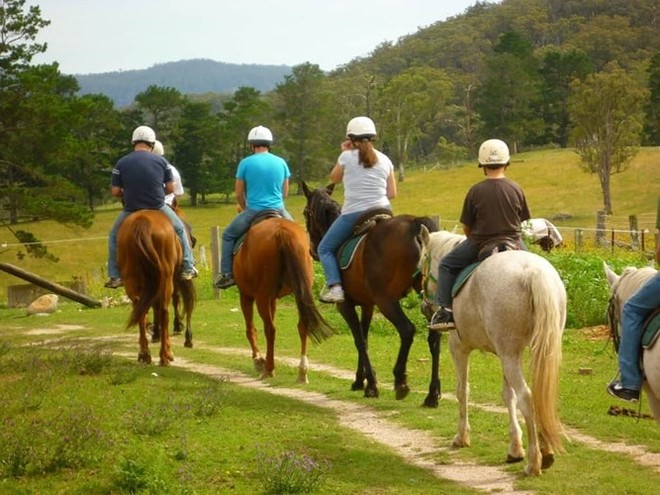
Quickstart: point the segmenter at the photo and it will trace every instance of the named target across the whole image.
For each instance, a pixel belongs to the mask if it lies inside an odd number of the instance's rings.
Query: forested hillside
[[[117,107],[124,107],[132,103],[136,95],[152,85],[177,88],[182,94],[225,93],[232,93],[242,86],[252,87],[261,91],[269,91],[282,81],[285,75],[291,73],[291,67],[280,65],[229,64],[206,59],[195,59],[159,64],[144,70],[121,71],[98,74],[74,75],[80,87],[80,94],[101,93],[111,98]]]
[[[244,140],[251,126],[268,125],[275,137],[273,151],[288,160],[295,181],[325,179],[337,156],[347,121],[358,114],[372,117],[378,129],[376,146],[392,158],[402,182],[409,167],[428,166],[447,168],[472,157],[482,139],[502,138],[514,152],[538,148],[569,147],[581,157],[580,168],[591,173],[603,192],[603,210],[611,212],[610,176],[624,172],[641,146],[660,146],[660,0],[503,0],[497,3],[477,2],[461,15],[433,23],[416,33],[376,46],[368,56],[356,58],[329,74],[312,61],[291,68],[275,66],[269,83],[246,79],[228,81],[216,74],[216,88],[195,87],[207,78],[197,70],[205,61],[174,62],[149,69],[164,77],[143,82],[129,107],[118,106],[99,86],[89,95],[85,80],[61,74],[57,65],[32,65],[32,56],[47,49],[35,41],[35,33],[48,24],[37,5],[26,7],[26,0],[7,0],[0,5],[0,40],[0,77],[0,222],[15,227],[23,219],[53,218],[66,223],[89,225],[95,208],[108,200],[108,177],[113,163],[127,150],[132,129],[141,124],[151,125],[165,146],[166,156],[181,172],[192,206],[220,198],[231,201],[236,163],[250,151]],[[11,233],[23,242],[31,242],[30,234],[12,227]],[[177,81],[164,78],[171,69],[179,75]],[[138,76],[139,70],[115,75]],[[215,91],[236,90],[219,97]]]

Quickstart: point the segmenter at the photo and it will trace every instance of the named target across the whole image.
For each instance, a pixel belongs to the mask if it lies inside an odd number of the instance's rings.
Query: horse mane
[[[631,296],[650,278],[658,272],[653,267],[646,267],[638,268],[629,266],[624,269],[618,280],[612,288],[612,293],[617,295],[617,296],[621,301],[625,301]]]
[[[441,258],[451,251],[454,247],[465,239],[465,236],[447,231],[436,231],[431,234],[428,247],[429,252],[433,253],[433,256],[436,260]]]

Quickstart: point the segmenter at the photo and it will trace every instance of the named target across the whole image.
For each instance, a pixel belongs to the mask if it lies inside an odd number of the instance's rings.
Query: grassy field
[[[507,175],[521,184],[526,192],[533,216],[553,219],[562,214],[563,220],[552,220],[562,230],[568,249],[572,249],[575,228],[594,229],[596,220],[596,212],[602,208],[602,196],[597,178],[579,170],[577,155],[567,150],[552,149],[516,154]],[[21,225],[21,229],[32,231],[60,261],[55,263],[20,256],[20,248],[5,227],[0,228],[0,262],[10,263],[54,281],[71,281],[74,277],[84,279],[91,293],[99,297],[106,294],[101,287],[105,274],[107,234],[117,214],[117,206],[109,206],[98,211],[93,226],[88,230],[73,228],[50,222]],[[465,193],[470,185],[482,178],[482,173],[473,162],[456,168],[428,167],[408,171],[404,182],[398,183],[399,195],[393,202],[395,212],[439,216],[442,228],[451,230],[456,226]],[[609,220],[608,228],[627,229],[629,215],[638,215],[640,229],[654,230],[656,206],[660,183],[659,148],[644,148],[634,160],[627,171],[612,177],[612,197],[614,214]],[[222,229],[235,215],[235,205],[218,202],[186,209],[186,215],[193,225],[199,243],[196,254],[198,261],[201,257],[200,246],[205,250],[207,262],[210,266],[211,229],[216,226]],[[297,195],[297,188],[294,184],[287,205],[297,221],[303,222],[304,197]],[[0,271],[0,304],[7,301],[6,286],[23,282]],[[340,202],[342,193],[340,187],[335,194]],[[593,234],[587,230],[584,238],[593,239]]]
[[[174,368],[137,365],[137,332],[123,328],[129,311],[125,306],[88,311],[73,303],[63,303],[60,311],[46,318],[24,318],[21,309],[0,309],[3,328],[0,338],[0,494],[164,493],[189,494],[240,493],[287,493],[267,490],[261,465],[289,455],[324,467],[317,494],[409,494],[478,493],[455,483],[439,480],[423,469],[402,462],[397,453],[348,429],[337,415],[325,409],[176,368],[181,360],[215,366],[256,377],[249,355],[235,289],[229,289],[220,300],[201,300],[194,316],[195,349],[182,348],[182,337],[174,337]],[[398,425],[429,433],[441,449],[428,459],[438,464],[483,464],[501,468],[514,477],[516,489],[542,494],[589,493],[595,495],[615,493],[652,494],[660,481],[660,462],[652,469],[621,450],[625,444],[657,456],[660,452],[660,433],[654,421],[607,414],[609,407],[625,405],[607,395],[604,388],[616,370],[616,358],[601,329],[568,330],[564,333],[560,393],[560,417],[567,430],[566,452],[540,478],[525,479],[520,464],[506,465],[507,415],[491,409],[501,405],[499,360],[488,354],[475,352],[470,363],[472,447],[459,450],[449,449],[456,426],[458,408],[450,396],[454,387],[453,367],[445,344],[440,355],[443,398],[438,409],[420,408],[428,387],[429,357],[423,330],[416,337],[407,367],[411,394],[403,401],[394,400],[391,371],[399,343],[393,327],[377,315],[372,326],[370,353],[380,381],[381,397],[370,401],[350,389],[350,377],[357,361],[352,339],[333,306],[321,306],[325,316],[341,333],[308,349],[312,367],[309,385],[295,384],[299,349],[293,301],[283,299],[277,314],[276,375],[266,383],[273,389],[305,389],[335,400],[364,405]],[[349,377],[342,378],[325,372],[316,365],[334,366]],[[575,432],[601,441],[601,448],[578,439]],[[424,328],[420,312],[409,312],[418,329]],[[649,414],[645,400],[639,413]]]

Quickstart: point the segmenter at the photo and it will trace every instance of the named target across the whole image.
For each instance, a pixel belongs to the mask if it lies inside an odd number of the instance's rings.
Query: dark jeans
[[[470,242],[466,239],[459,244],[451,251],[441,259],[438,276],[438,285],[434,300],[435,304],[448,308],[452,308],[452,288],[461,270],[477,260],[479,250],[478,246]]]

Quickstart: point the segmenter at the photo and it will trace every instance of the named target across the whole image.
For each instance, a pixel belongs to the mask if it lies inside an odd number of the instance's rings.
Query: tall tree
[[[289,164],[296,181],[308,180],[316,176],[327,173],[328,167],[324,157],[327,146],[322,129],[321,123],[327,114],[329,98],[324,86],[325,76],[317,64],[305,63],[293,68],[292,73],[285,77],[284,82],[278,85],[274,91],[274,105],[277,119],[282,125],[280,140],[289,156]],[[332,148],[337,150],[338,143]],[[276,133],[275,140],[279,140]]]
[[[409,148],[422,135],[424,122],[433,121],[445,105],[452,91],[452,83],[443,70],[429,68],[415,67],[405,71],[389,80],[382,89],[380,99],[379,124],[381,128],[379,132],[383,138],[387,139],[393,152],[393,158],[398,167],[398,180],[402,182],[405,178],[405,168],[408,157]]]
[[[649,145],[660,145],[660,52],[658,52],[651,58],[648,69],[648,87],[650,96],[646,110],[645,129],[644,144]]]
[[[483,127],[489,134],[483,138],[499,138],[511,144],[513,153],[518,151],[518,146],[537,135],[544,126],[539,112],[540,104],[540,84],[536,61],[533,55],[531,44],[516,32],[503,33],[494,49],[494,53],[487,59],[480,87],[476,90],[478,96],[475,106],[483,121]]]
[[[641,138],[643,117],[643,107],[648,95],[647,90],[622,70],[618,69],[589,75],[584,81],[575,80],[572,85],[572,93],[569,99],[569,112],[572,126],[571,133],[571,143],[581,158],[581,169],[598,176],[603,196],[603,206],[606,214],[613,214],[610,186],[611,175],[625,171],[630,161],[637,153]]]
[[[158,137],[162,142],[166,142],[170,138],[174,128],[176,127],[176,121],[184,102],[182,94],[176,88],[151,85],[144,91],[135,96],[135,101],[139,109],[143,112],[144,120],[143,124],[151,126],[156,132]]]

